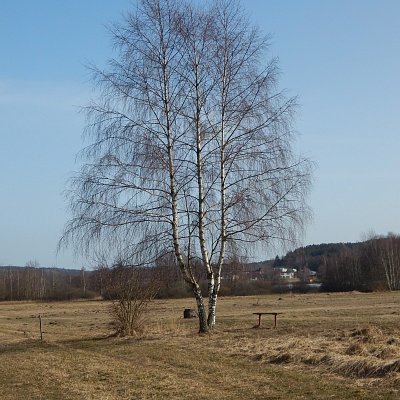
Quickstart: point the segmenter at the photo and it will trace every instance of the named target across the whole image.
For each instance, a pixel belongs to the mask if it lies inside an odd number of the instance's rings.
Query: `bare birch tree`
[[[92,143],[82,152],[86,162],[79,175],[72,180],[70,195],[72,217],[66,226],[62,241],[66,243],[72,240],[88,252],[102,246],[143,266],[172,253],[184,279],[191,288],[197,303],[200,332],[206,332],[215,326],[216,307],[224,259],[232,250],[235,254],[279,242],[293,242],[308,215],[305,199],[309,189],[311,169],[309,160],[295,156],[292,151],[293,138],[292,121],[297,99],[287,97],[278,88],[278,69],[276,60],[265,61],[269,42],[245,17],[239,3],[234,0],[219,0],[203,6],[184,0],[141,0],[136,11],[128,14],[122,24],[113,27],[112,32],[118,56],[109,62],[108,70],[93,69],[96,87],[100,92],[98,100],[85,108],[88,118],[87,133]],[[208,294],[202,293],[194,266],[200,263],[208,280]]]
[[[374,264],[372,268],[376,274],[381,270],[384,274],[388,290],[400,290],[400,236],[390,232],[387,236],[380,236],[376,235],[366,242],[371,260]]]

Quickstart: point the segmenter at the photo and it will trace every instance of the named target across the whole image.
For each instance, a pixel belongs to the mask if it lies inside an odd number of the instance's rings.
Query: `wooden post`
[[[40,339],[42,342],[43,338],[42,325],[42,321],[40,313],[39,316],[39,321],[40,335]]]

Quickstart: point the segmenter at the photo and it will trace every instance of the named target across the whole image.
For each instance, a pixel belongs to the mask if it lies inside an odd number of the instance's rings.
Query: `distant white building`
[[[292,268],[280,267],[275,267],[274,269],[274,273],[279,274],[279,278],[284,279],[292,279],[296,277],[297,270]]]

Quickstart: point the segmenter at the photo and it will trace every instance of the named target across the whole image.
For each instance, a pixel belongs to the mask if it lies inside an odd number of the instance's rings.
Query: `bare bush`
[[[143,333],[144,326],[146,322],[147,310],[150,302],[156,295],[159,286],[153,275],[148,273],[147,269],[121,265],[117,265],[108,271],[105,296],[112,300],[111,313],[116,330],[116,334],[122,336],[131,336]]]

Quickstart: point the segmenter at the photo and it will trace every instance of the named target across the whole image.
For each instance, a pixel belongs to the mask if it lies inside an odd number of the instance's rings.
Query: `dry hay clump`
[[[351,355],[368,357],[372,357],[383,360],[393,359],[397,358],[400,359],[400,355],[399,340],[393,337],[387,337],[377,326],[369,326],[358,329],[353,329],[349,335],[349,344],[345,352],[346,355]]]
[[[368,326],[348,331],[336,332],[329,332],[323,335],[312,335],[305,337],[283,335],[279,337],[264,339],[259,339],[251,345],[244,343],[237,343],[236,351],[243,355],[249,356],[255,361],[260,361],[272,364],[286,364],[293,363],[322,368],[331,373],[339,374],[346,377],[359,378],[383,378],[400,380],[400,339],[386,334],[376,326]]]
[[[368,325],[368,326],[351,330],[349,334],[350,337],[362,342],[367,343],[373,343],[378,341],[382,338],[384,334],[380,328],[376,326],[372,325]]]

